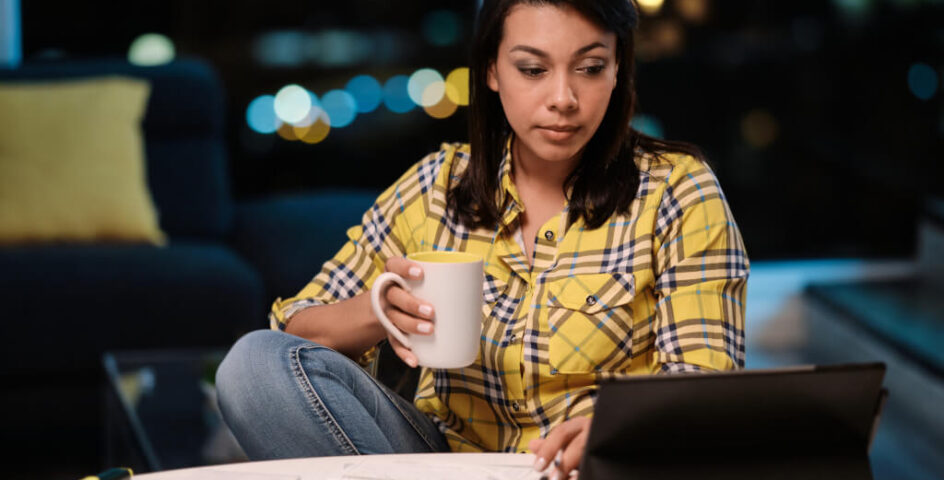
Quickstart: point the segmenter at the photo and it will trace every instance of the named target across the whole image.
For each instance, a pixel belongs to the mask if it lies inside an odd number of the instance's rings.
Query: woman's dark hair
[[[512,7],[518,4],[564,6],[571,7],[602,28],[617,34],[616,58],[618,63],[617,82],[602,122],[584,149],[580,163],[565,181],[564,192],[572,187],[569,203],[570,223],[582,216],[589,229],[599,228],[614,212],[627,212],[639,186],[639,171],[634,159],[637,154],[649,153],[682,152],[704,159],[697,146],[681,142],[666,141],[647,136],[629,127],[636,105],[633,31],[637,22],[637,11],[630,0],[484,0],[477,17],[473,41],[470,47],[470,88],[469,119],[470,162],[458,184],[449,191],[448,204],[460,222],[471,228],[496,226],[503,205],[496,205],[497,192],[500,187],[499,169],[510,128],[498,95],[487,87],[487,73],[490,65],[496,60],[505,20]]]

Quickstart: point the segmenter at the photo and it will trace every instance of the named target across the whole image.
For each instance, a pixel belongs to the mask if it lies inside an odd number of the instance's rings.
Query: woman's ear
[[[487,72],[487,85],[492,91],[497,92],[499,91],[498,84],[495,62],[490,62]]]
[[[615,89],[618,84],[618,80],[619,62],[614,63],[613,76],[613,85],[612,89],[615,90]]]

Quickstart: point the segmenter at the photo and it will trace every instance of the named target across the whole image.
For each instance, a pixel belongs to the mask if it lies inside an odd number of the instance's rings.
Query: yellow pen
[[[81,480],[119,480],[133,477],[133,473],[132,469],[124,467],[114,467],[116,468],[111,468],[96,475],[83,477]]]

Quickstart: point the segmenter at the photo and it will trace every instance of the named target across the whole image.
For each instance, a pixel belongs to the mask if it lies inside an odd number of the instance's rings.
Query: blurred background
[[[753,259],[899,256],[911,253],[915,245],[916,221],[928,195],[944,191],[940,181],[944,144],[941,89],[942,7],[936,0],[843,0],[804,2],[680,0],[657,2],[644,9],[638,32],[639,127],[647,132],[700,145],[716,167]],[[353,0],[337,3],[293,1],[103,1],[88,5],[57,0],[29,0],[22,3],[22,45],[24,61],[78,56],[127,55],[135,41],[152,42],[139,48],[172,48],[177,56],[199,56],[211,62],[224,80],[228,110],[227,131],[235,192],[238,197],[332,185],[385,187],[408,166],[444,141],[465,141],[465,108],[439,120],[409,102],[392,110],[389,101],[355,117],[314,144],[254,131],[245,114],[253,99],[276,94],[286,85],[297,84],[320,96],[345,88],[353,78],[367,74],[382,86],[401,75],[409,76],[421,68],[435,69],[442,77],[466,64],[466,46],[470,37],[476,1],[396,2]]]
[[[748,305],[748,368],[877,360],[889,364],[890,412],[872,449],[875,478],[941,478],[943,470],[944,418],[936,402],[944,399],[944,310],[941,283],[944,219],[944,0],[826,0],[802,2],[763,0],[638,0],[641,18],[636,35],[639,106],[633,126],[653,136],[696,143],[707,153],[743,235],[752,263]],[[6,34],[19,30],[21,45],[6,57],[8,70],[81,59],[114,58],[153,68],[185,59],[201,59],[217,73],[224,110],[221,130],[232,198],[245,204],[320,192],[360,192],[366,199],[390,184],[408,167],[445,141],[466,141],[467,52],[477,0],[410,1],[349,0],[341,2],[230,0],[161,0],[73,2],[58,0],[1,0],[0,5],[18,7],[20,23],[0,23]],[[266,306],[275,296],[290,297],[304,282],[295,281],[267,290]],[[75,463],[72,468],[92,468],[97,460]]]

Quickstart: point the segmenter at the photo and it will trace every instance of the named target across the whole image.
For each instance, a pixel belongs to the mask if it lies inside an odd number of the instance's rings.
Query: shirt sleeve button
[[[554,239],[554,234],[552,231],[548,230],[549,231],[546,231],[544,235],[546,239],[546,240],[550,241]]]
[[[520,406],[518,402],[516,401],[515,400],[512,404],[512,409],[516,412],[518,412],[520,410]]]
[[[592,306],[596,304],[596,300],[594,296],[593,295],[589,295],[586,299],[586,304]]]

